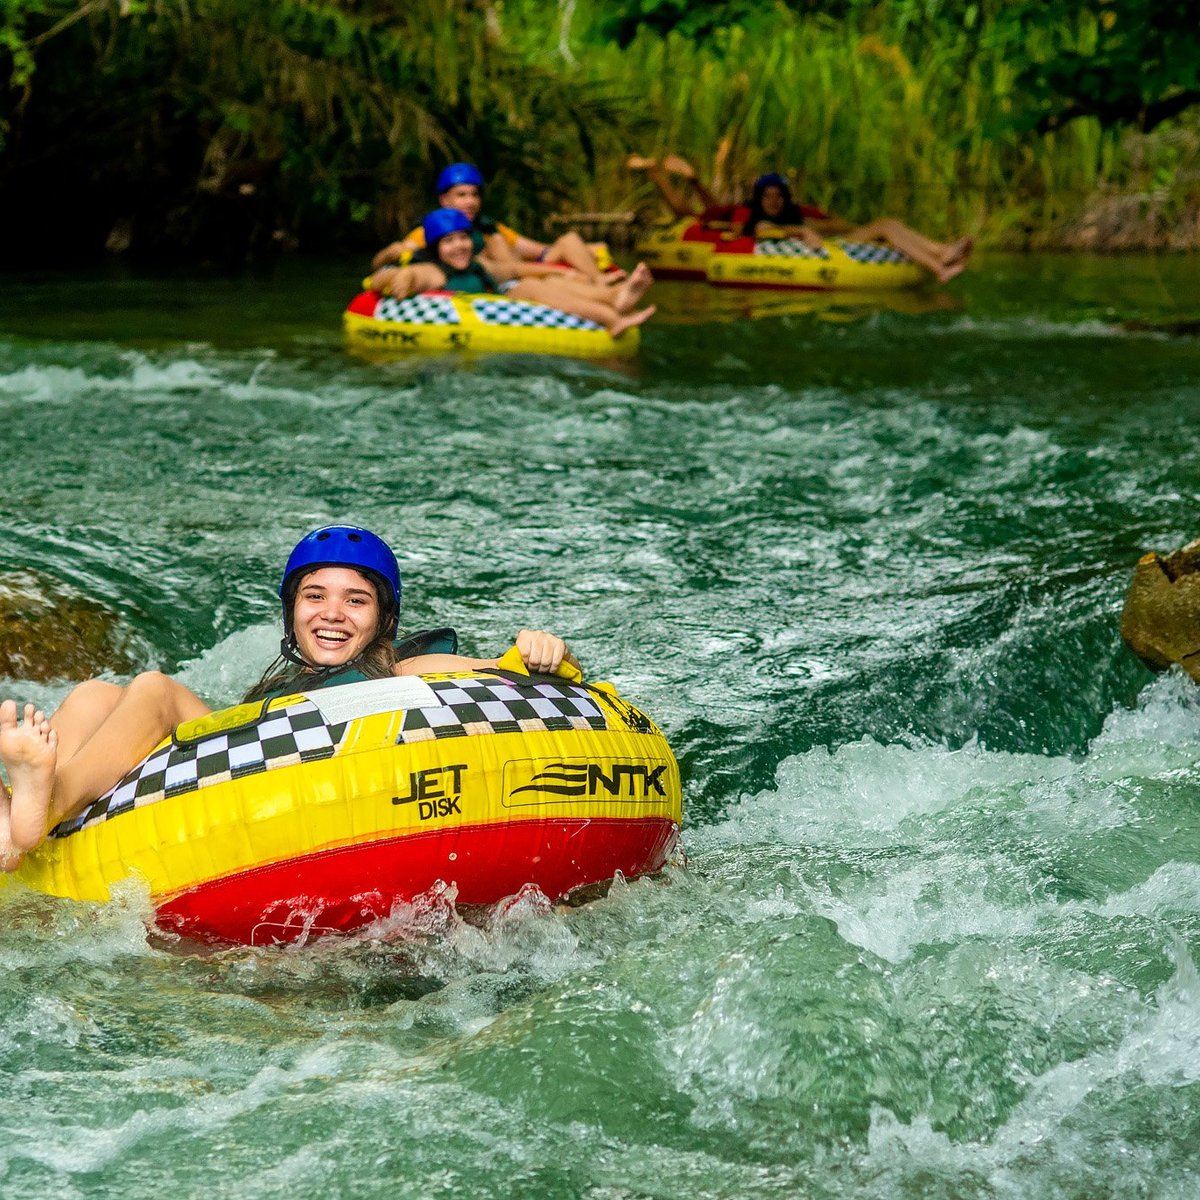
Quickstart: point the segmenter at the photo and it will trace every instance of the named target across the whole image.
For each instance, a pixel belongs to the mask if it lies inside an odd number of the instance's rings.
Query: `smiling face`
[[[457,184],[439,195],[439,202],[442,207],[457,209],[473,221],[479,213],[481,206],[481,195],[480,190],[477,186],[470,184]]]
[[[345,567],[322,567],[303,577],[293,607],[293,627],[297,646],[302,657],[313,666],[326,667],[350,662],[361,654],[377,635],[380,613],[376,590],[372,583],[356,570]]]
[[[437,255],[441,262],[457,271],[464,270],[469,264],[473,256],[473,246],[471,236],[467,231],[457,231],[445,235],[437,242]]]
[[[782,212],[785,206],[785,198],[783,189],[775,185],[770,185],[763,189],[761,197],[761,208],[764,214],[769,217],[776,217]]]

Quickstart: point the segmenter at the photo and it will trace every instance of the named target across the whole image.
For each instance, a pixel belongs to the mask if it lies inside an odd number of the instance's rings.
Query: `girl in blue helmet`
[[[442,208],[428,214],[423,225],[427,247],[407,266],[377,270],[371,280],[371,288],[402,298],[426,291],[447,291],[473,293],[503,292],[510,298],[538,303],[591,320],[603,326],[614,337],[647,320],[656,309],[652,306],[633,311],[654,279],[643,263],[620,285],[612,289],[566,278],[556,271],[540,279],[514,277],[507,262],[476,254],[470,221],[458,210]]]
[[[280,656],[247,695],[248,701],[374,678],[495,666],[497,661],[461,657],[453,630],[434,630],[395,641],[402,585],[395,557],[387,544],[366,529],[336,524],[310,533],[292,550],[280,585],[284,630]],[[179,724],[208,714],[212,709],[184,685],[159,672],[145,672],[123,687],[96,679],[73,688],[51,719],[28,703],[20,720],[14,700],[0,704],[0,757],[8,771],[12,792],[0,795],[0,869],[14,871],[24,853],[38,845],[53,826],[73,816],[114,785]],[[552,673],[564,659],[578,666],[562,639],[541,631],[521,630],[515,643],[530,671]]]
[[[472,223],[476,254],[487,252],[492,259],[509,263],[514,277],[536,277],[561,271],[565,266],[590,283],[604,285],[619,283],[625,272],[615,269],[607,276],[599,268],[594,250],[574,231],[568,231],[549,244],[527,237],[481,212],[484,178],[477,167],[467,163],[454,163],[440,171],[436,186],[439,205],[462,212]],[[391,244],[374,257],[372,268],[376,270],[397,263],[426,246],[423,229],[418,225],[400,241]]]

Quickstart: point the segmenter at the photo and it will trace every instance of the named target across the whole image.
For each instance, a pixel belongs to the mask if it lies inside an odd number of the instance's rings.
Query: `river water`
[[[291,264],[268,278],[9,277],[0,302],[0,408],[6,428],[0,570],[31,569],[111,609],[136,664],[173,671],[217,705],[234,701],[273,652],[276,573],[298,534],[329,520],[369,524],[399,548],[409,628],[453,623],[471,652],[497,654],[526,623],[566,634],[594,677],[608,677],[663,724],[685,772],[685,862],[567,912],[525,895],[479,926],[462,922],[445,895],[414,904],[366,937],[289,949],[188,950],[147,929],[147,900],[132,883],[104,907],[0,890],[0,1195],[15,1197],[733,1197],[1195,1197],[1200,1171],[1200,692],[1179,677],[1153,678],[1122,648],[1116,622],[1134,560],[1199,535],[1200,342],[1122,326],[1200,314],[1194,263],[1181,259],[991,258],[936,298],[888,308],[715,296],[699,287],[664,285],[639,358],[628,368],[547,359],[363,362],[343,352],[337,327],[356,264]],[[5,691],[53,705],[68,686],[8,680]]]

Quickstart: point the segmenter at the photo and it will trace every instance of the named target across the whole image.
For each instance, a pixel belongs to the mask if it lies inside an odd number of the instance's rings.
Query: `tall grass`
[[[626,97],[642,118],[628,148],[655,155],[672,150],[684,154],[727,200],[743,197],[752,178],[769,169],[788,171],[805,198],[855,220],[889,212],[937,235],[969,230],[997,243],[1037,242],[1051,237],[1098,196],[1114,190],[1173,189],[1181,200],[1200,178],[1200,123],[1193,118],[1151,135],[1102,128],[1094,119],[1075,120],[1051,135],[1021,128],[1015,121],[1017,68],[983,6],[972,28],[951,20],[927,21],[916,31],[902,27],[913,4],[862,4],[845,20],[797,16],[782,7],[767,11],[751,28],[733,27],[706,42],[642,32],[624,49],[594,36],[595,9],[575,13],[572,53],[580,77]],[[651,202],[654,194],[625,173],[612,146],[596,175],[580,192],[582,207],[618,207]],[[1084,13],[1069,34],[1082,46],[1094,35],[1094,18]],[[548,4],[524,0],[526,10],[542,10],[547,43],[558,39]]]
[[[0,230],[0,260],[32,243],[55,249],[54,227],[72,227],[77,247],[121,239],[147,255],[241,256],[250,248],[297,241],[306,247],[392,239],[434,204],[433,181],[440,166],[455,159],[473,158],[496,183],[489,199],[516,220],[537,212],[543,194],[554,203],[593,171],[592,137],[621,118],[595,89],[550,63],[535,63],[495,35],[486,4],[456,0],[225,0],[3,0],[23,20],[0,40],[0,95],[7,78],[19,101],[0,147],[0,206],[11,216]]]
[[[1009,244],[1046,239],[1108,192],[1153,192],[1156,213],[1187,205],[1200,193],[1200,121],[1193,115],[1146,136],[1110,131],[1080,119],[1045,137],[1014,123],[1018,70],[1039,47],[1014,44],[998,0],[837,0],[838,19],[765,3],[745,27],[731,26],[704,40],[642,31],[623,48],[602,31],[609,0],[181,0],[3,0],[9,21],[0,32],[0,86],[9,81],[8,121],[0,120],[0,205],[10,216],[0,233],[0,256],[62,244],[65,254],[125,241],[146,256],[239,257],[255,246],[298,243],[307,248],[386,241],[434,203],[432,183],[439,166],[457,157],[475,160],[489,177],[488,209],[536,233],[554,209],[657,209],[653,189],[623,166],[628,152],[682,152],[728,200],[740,199],[764,170],[790,170],[803,197],[854,220],[891,212],[938,236],[967,231]],[[1082,49],[1095,34],[1095,18],[1084,12],[1064,35]],[[56,232],[69,226],[76,241],[65,243]]]

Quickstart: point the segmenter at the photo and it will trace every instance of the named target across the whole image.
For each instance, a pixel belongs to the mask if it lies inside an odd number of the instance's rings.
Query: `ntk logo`
[[[425,769],[409,773],[409,794],[392,796],[392,803],[396,805],[417,803],[419,820],[426,821],[438,817],[462,814],[459,805],[462,789],[462,779],[468,764],[455,764]]]
[[[666,798],[662,779],[667,765],[609,760],[605,764],[594,762],[550,762],[524,786],[512,789],[510,796],[535,793],[573,797],[598,797],[603,795],[639,799],[649,798],[652,794]]]

